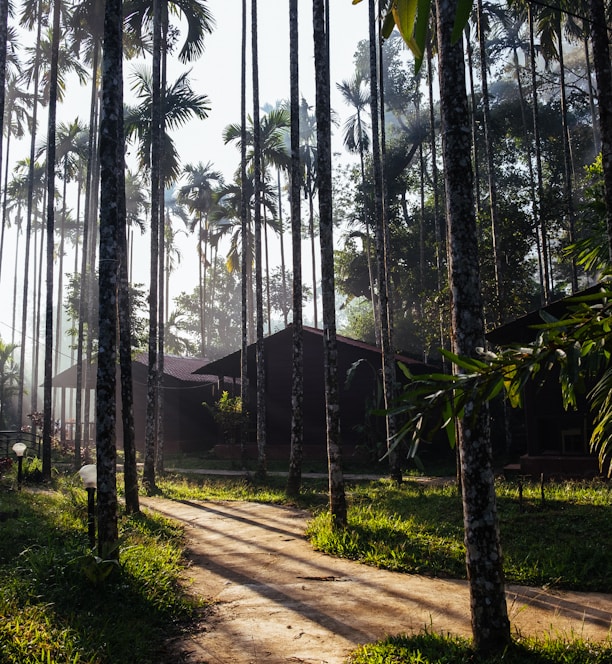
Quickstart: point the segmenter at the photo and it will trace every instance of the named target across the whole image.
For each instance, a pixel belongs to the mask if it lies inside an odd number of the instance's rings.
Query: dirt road
[[[303,533],[310,514],[290,508],[244,502],[178,502],[157,498],[142,498],[142,505],[185,523],[191,564],[188,574],[193,591],[215,602],[213,608],[195,633],[172,644],[178,662],[194,664],[270,664],[293,663],[316,664],[341,664],[355,646],[392,634],[420,631],[425,627],[439,632],[470,636],[468,588],[464,581],[444,580],[394,573],[313,552]],[[612,595],[552,591],[512,586],[507,589],[509,611],[513,629],[523,634],[577,635],[597,641],[609,637],[612,624]]]

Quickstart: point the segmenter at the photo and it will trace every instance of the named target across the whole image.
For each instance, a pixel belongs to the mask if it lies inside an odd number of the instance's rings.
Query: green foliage
[[[495,353],[479,348],[480,358],[458,356],[444,350],[444,354],[457,368],[458,372],[452,375],[438,374],[412,376],[407,367],[399,366],[410,380],[393,411],[407,419],[395,441],[396,445],[407,436],[411,436],[415,444],[440,429],[446,429],[450,443],[454,444],[454,419],[463,418],[466,412],[477,413],[478,409],[504,391],[512,407],[522,407],[523,389],[529,380],[544,381],[554,370],[558,372],[563,404],[566,409],[576,408],[578,395],[587,391],[587,385],[594,382],[596,386],[587,394],[594,414],[594,427],[591,437],[591,447],[598,452],[601,467],[612,476],[612,400],[609,395],[612,387],[612,373],[609,369],[612,357],[612,291],[609,286],[609,279],[605,279],[597,293],[575,296],[567,300],[567,314],[558,320],[545,311],[541,312],[543,323],[533,327],[537,337],[533,343],[523,346],[508,346]]]
[[[243,411],[242,404],[242,400],[240,396],[230,397],[229,391],[223,391],[219,400],[215,402],[212,407],[204,401],[202,405],[211,411],[214,419],[218,426],[222,434],[225,443],[233,444],[240,437],[241,429],[248,421],[248,411]]]
[[[9,422],[14,421],[14,415],[11,411],[12,401],[18,392],[19,365],[15,361],[13,355],[18,346],[11,343],[5,343],[0,337],[0,427],[7,428]]]
[[[517,638],[502,655],[487,656],[476,653],[473,649],[470,641],[464,638],[440,635],[427,632],[410,636],[402,635],[388,638],[377,643],[360,646],[347,660],[347,664],[497,664],[501,661],[507,664],[556,664],[560,662],[567,664],[603,664],[612,658],[612,646],[608,643],[592,643],[581,639],[545,638]]]
[[[91,299],[91,307],[86,308],[94,313],[93,321],[84,320],[84,335],[82,339],[77,340],[79,329],[79,321],[81,282],[80,274],[69,275],[64,302],[64,307],[68,318],[72,326],[67,330],[67,334],[72,338],[75,349],[77,343],[85,344],[88,333],[92,335],[94,348],[97,348],[98,332],[98,283],[97,274],[93,277],[88,273],[85,279],[85,290],[87,294],[86,299]],[[129,293],[131,308],[131,337],[134,350],[143,350],[147,347],[148,339],[147,333],[148,329],[148,302],[146,293],[142,284],[135,284],[130,286]],[[86,311],[86,315],[90,312]]]
[[[18,514],[2,523],[3,535],[0,539],[0,649],[2,662],[9,664],[39,663],[144,664],[156,660],[168,636],[180,621],[189,620],[196,604],[182,591],[179,580],[182,569],[182,530],[161,517],[141,515],[121,518],[121,564],[97,559],[88,551],[86,495],[84,489],[62,479],[59,491],[36,493],[25,491],[8,495],[0,493],[0,509],[10,508]]]

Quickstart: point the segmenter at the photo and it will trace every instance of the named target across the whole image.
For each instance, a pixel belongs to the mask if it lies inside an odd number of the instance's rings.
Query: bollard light
[[[18,459],[18,477],[17,475],[18,490],[21,490],[22,480],[22,472],[23,458],[28,446],[21,442],[18,442],[13,445],[12,450],[16,455]]]
[[[85,464],[78,472],[80,476],[88,495],[88,531],[90,546],[93,550],[95,546],[95,491],[97,487],[97,468],[95,464]]]

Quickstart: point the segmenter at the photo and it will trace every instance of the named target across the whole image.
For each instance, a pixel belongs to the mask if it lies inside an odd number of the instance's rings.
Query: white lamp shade
[[[18,442],[13,445],[12,449],[15,454],[19,457],[23,457],[25,453],[27,448],[26,444],[19,442]]]
[[[78,472],[84,484],[85,488],[97,488],[97,469],[95,464],[85,464]]]

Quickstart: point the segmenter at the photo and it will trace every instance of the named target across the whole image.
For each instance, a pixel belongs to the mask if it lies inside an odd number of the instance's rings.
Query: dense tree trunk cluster
[[[322,325],[329,505],[334,528],[348,528],[340,427],[337,334],[339,305],[348,314],[344,331],[381,347],[381,366],[375,369],[388,417],[375,451],[389,456],[391,477],[400,482],[409,451],[394,438],[395,354],[398,349],[440,361],[439,347],[450,347],[455,354],[473,358],[485,344],[485,330],[584,285],[612,261],[612,81],[608,32],[609,2],[538,4],[524,1],[437,0],[412,16],[410,0],[368,1],[368,38],[358,45],[353,75],[336,86],[354,114],[344,125],[344,144],[356,161],[341,169],[333,150],[330,58],[334,43],[329,0],[311,0],[316,95],[313,108],[300,95],[302,26],[298,24],[299,0],[289,0],[289,103],[264,108],[259,96],[259,3],[242,0],[240,122],[226,127],[222,139],[240,148],[240,167],[231,182],[211,162],[182,165],[171,134],[190,118],[206,119],[210,106],[206,96],[193,91],[187,72],[168,83],[168,64],[181,33],[171,22],[178,11],[190,28],[177,57],[184,64],[199,58],[214,24],[206,0],[171,6],[163,0],[124,9],[122,0],[109,0],[102,6],[23,3],[18,27],[36,36],[26,62],[19,63],[7,1],[0,0],[1,161],[5,166],[0,244],[0,268],[10,227],[16,229],[12,344],[2,344],[1,373],[14,372],[8,392],[3,377],[0,412],[4,427],[9,415],[4,402],[16,392],[14,426],[43,426],[43,476],[51,478],[51,445],[59,404],[51,381],[59,369],[66,322],[72,323],[71,361],[77,365],[74,404],[74,467],[90,459],[90,428],[96,431],[99,555],[118,558],[117,425],[122,424],[126,512],[139,511],[131,359],[134,348],[148,349],[147,411],[142,482],[152,492],[164,467],[164,378],[166,353],[189,352],[211,360],[240,348],[241,462],[246,465],[247,443],[256,443],[258,476],[265,479],[267,464],[265,337],[277,326],[293,325],[291,447],[287,495],[298,496],[302,483],[305,301],[312,296],[312,324]],[[478,651],[499,652],[511,641],[496,509],[489,413],[470,402],[456,424],[474,643]],[[169,279],[179,251],[174,244],[179,220],[194,238],[198,261],[192,292],[169,301]],[[57,107],[65,92],[67,74],[92,81],[89,124],[57,125]],[[132,229],[143,226],[148,218],[150,273],[144,308],[131,278]],[[137,105],[123,104],[125,54],[149,48],[152,70],[134,72],[132,89]],[[30,128],[29,158],[18,164],[9,183],[10,138],[26,136]],[[292,269],[285,267],[283,199],[289,196]],[[255,404],[251,404],[246,348],[256,344]],[[47,145],[36,152],[38,112],[47,107]],[[74,252],[74,272],[63,304],[65,262],[71,244]],[[44,348],[43,414],[38,414],[39,346]],[[390,29],[394,23],[413,52],[416,72]],[[139,176],[127,170],[126,141],[134,143]],[[280,240],[281,270],[271,269],[273,235]],[[90,384],[96,370],[95,417],[91,427]],[[68,190],[76,188],[76,218],[72,217]],[[247,83],[250,45],[251,112]],[[16,368],[3,354],[20,354]],[[44,300],[44,347],[39,341]],[[247,426],[253,408],[255,431]],[[121,416],[115,408],[120,387]]]

